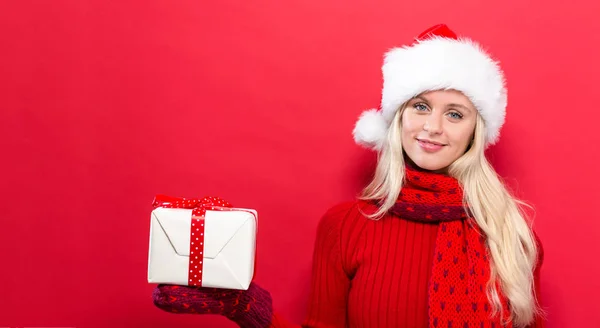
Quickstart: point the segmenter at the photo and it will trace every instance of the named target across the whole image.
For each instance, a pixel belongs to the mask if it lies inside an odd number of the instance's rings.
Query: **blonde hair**
[[[490,260],[491,277],[487,284],[487,296],[492,306],[492,316],[502,312],[497,282],[510,303],[511,310],[510,319],[516,327],[526,326],[532,322],[535,316],[544,314],[536,300],[533,271],[536,265],[538,250],[533,232],[526,220],[521,206],[531,207],[511,195],[485,156],[485,121],[478,115],[472,143],[468,150],[448,167],[448,175],[456,178],[464,190],[463,204],[467,207],[478,225],[487,238],[487,247]],[[400,193],[404,180],[405,172],[401,133],[401,119],[406,103],[397,112],[388,132],[386,139],[378,155],[378,162],[373,179],[363,190],[359,198],[365,200],[375,200],[382,201],[378,211],[367,216],[372,219],[379,219],[394,205]]]

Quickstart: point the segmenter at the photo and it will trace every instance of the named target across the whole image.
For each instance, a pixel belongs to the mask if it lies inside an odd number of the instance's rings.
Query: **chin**
[[[416,163],[419,167],[425,170],[431,171],[435,171],[446,170],[444,169],[448,166],[446,165],[438,165],[432,164],[426,165],[428,164],[423,165]]]
[[[411,157],[411,161],[420,168],[425,170],[432,171],[445,171],[450,164],[450,163],[441,162],[431,158],[424,158],[420,156],[416,157],[418,158],[412,159]]]

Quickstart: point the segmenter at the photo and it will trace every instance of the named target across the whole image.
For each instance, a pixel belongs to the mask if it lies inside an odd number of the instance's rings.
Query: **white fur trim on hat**
[[[493,144],[498,140],[501,128],[504,123],[507,98],[504,75],[498,64],[476,42],[465,38],[455,39],[440,37],[434,37],[426,40],[418,41],[414,45],[394,48],[385,54],[382,70],[384,80],[381,101],[381,109],[365,111],[360,117],[353,131],[355,141],[359,144],[371,148],[380,150],[391,122],[397,110],[408,100],[426,91],[452,89],[460,91],[468,97],[480,113],[485,123],[486,146]]]

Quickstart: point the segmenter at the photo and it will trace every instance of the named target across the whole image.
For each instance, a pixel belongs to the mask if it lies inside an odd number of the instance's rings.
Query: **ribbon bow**
[[[209,196],[199,199],[190,199],[161,195],[156,195],[152,205],[155,208],[160,207],[169,208],[192,209],[192,214],[190,230],[190,246],[188,270],[188,285],[193,286],[202,286],[202,279],[204,251],[205,214],[207,210],[231,210],[232,206],[230,203],[218,197],[213,197]]]

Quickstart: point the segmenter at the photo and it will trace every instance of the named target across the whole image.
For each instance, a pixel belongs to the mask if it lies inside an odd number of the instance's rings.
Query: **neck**
[[[464,219],[466,216],[463,205],[463,191],[460,185],[456,179],[447,175],[412,167],[408,164],[406,167],[405,180],[396,203],[390,211],[400,217],[412,220],[430,222],[451,221]]]

